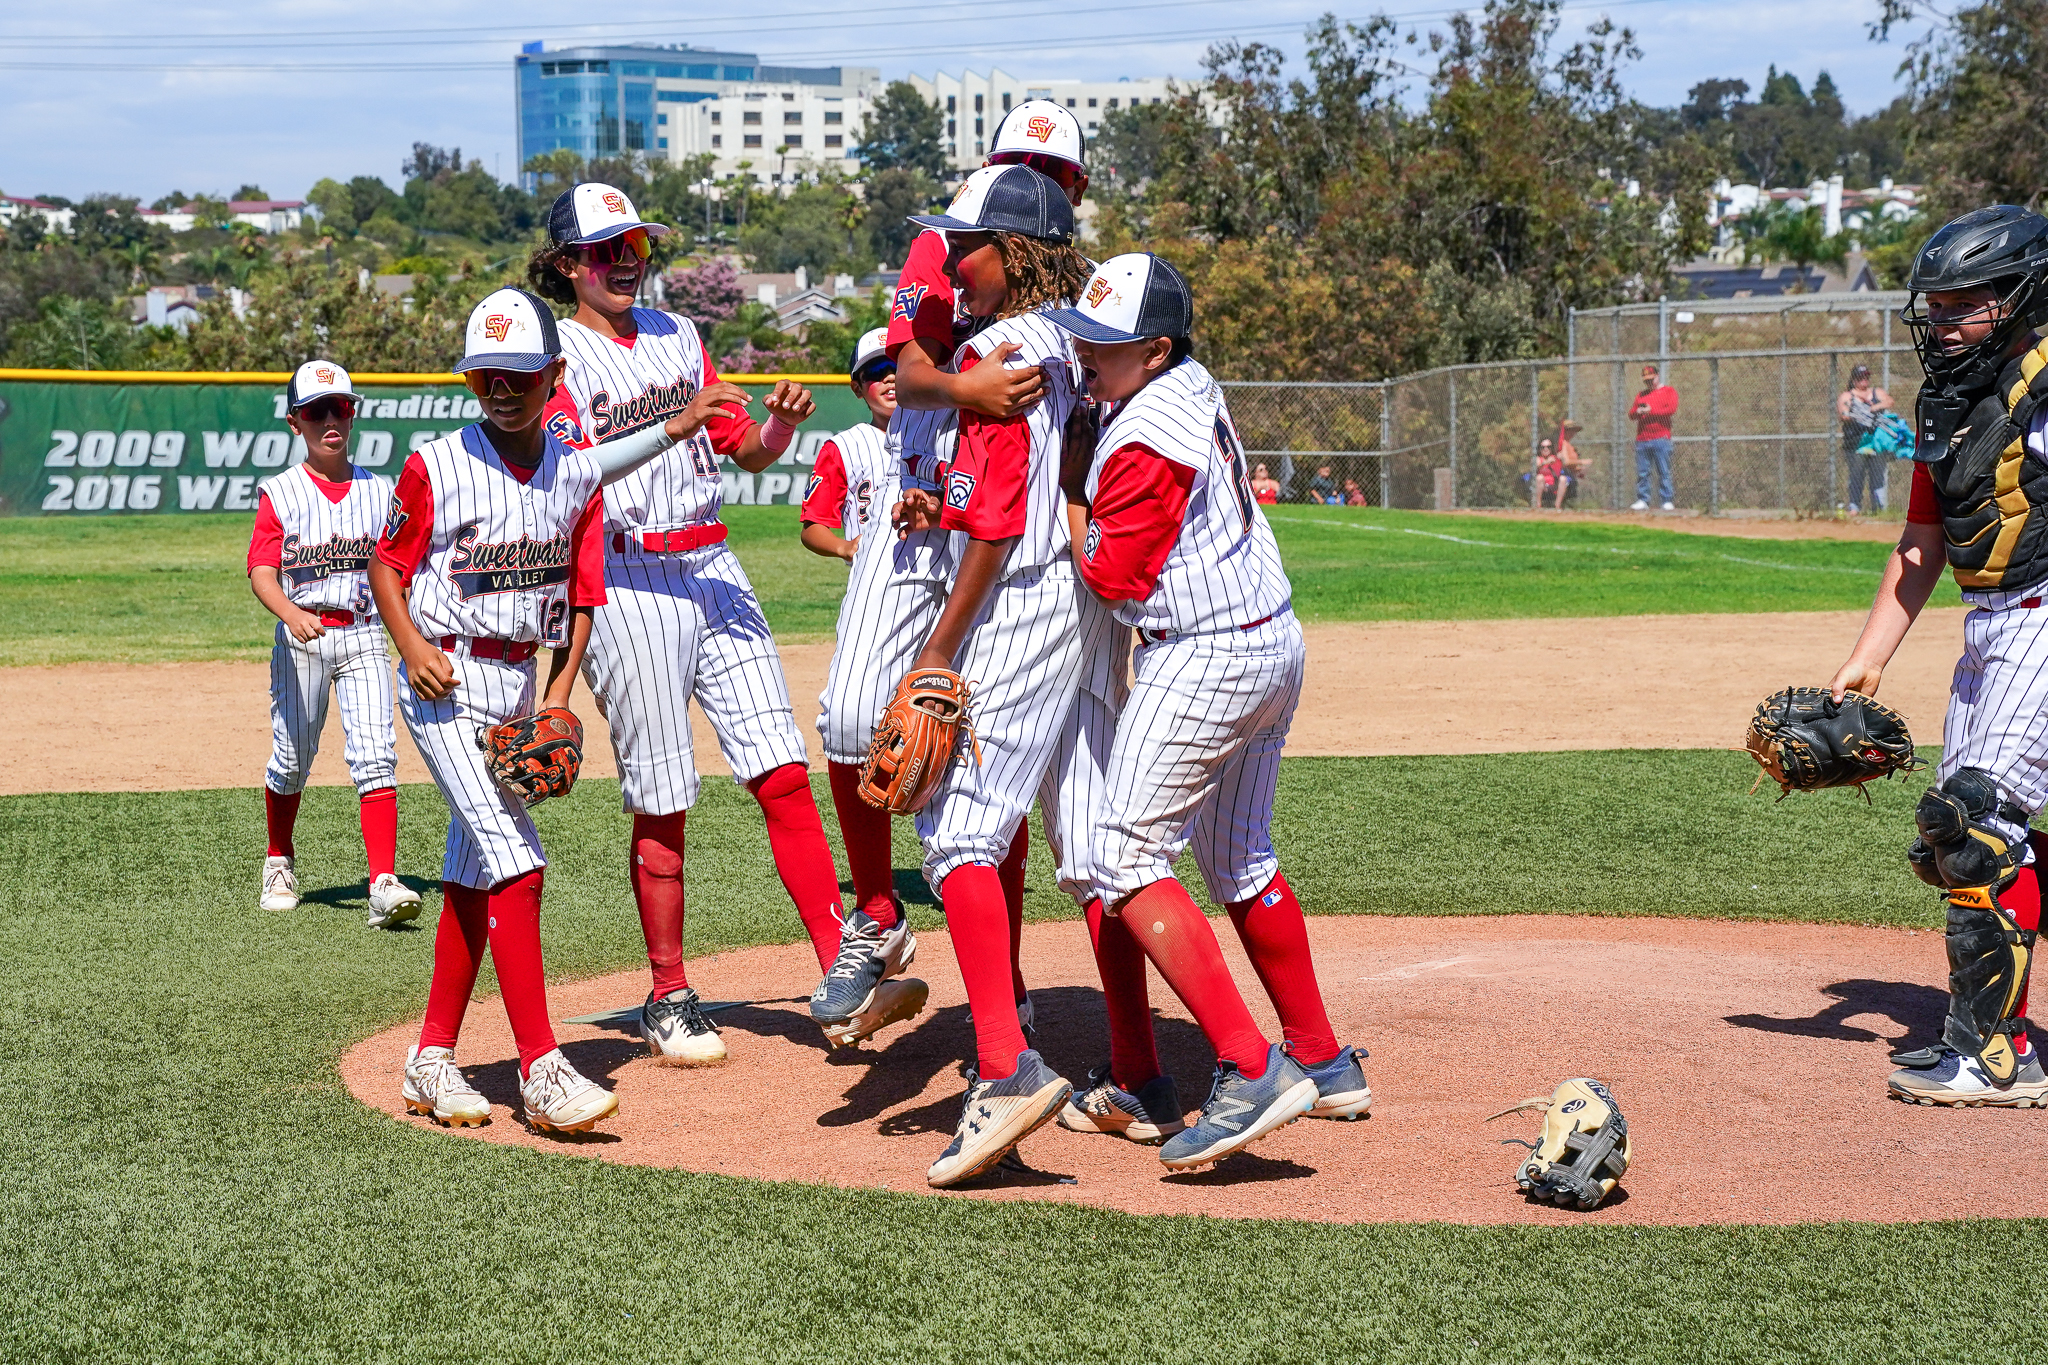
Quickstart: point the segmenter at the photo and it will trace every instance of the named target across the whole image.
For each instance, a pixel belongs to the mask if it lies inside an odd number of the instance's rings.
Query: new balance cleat
[[[641,1011],[641,1033],[659,1064],[686,1067],[716,1065],[727,1061],[727,1051],[718,1031],[702,1011],[700,997],[693,988],[684,988],[657,999],[651,992]]]
[[[1106,1064],[1090,1072],[1086,1088],[1074,1092],[1060,1110],[1059,1124],[1072,1131],[1117,1134],[1139,1144],[1155,1145],[1184,1130],[1183,1111],[1172,1077],[1161,1075],[1142,1085],[1135,1093],[1118,1086],[1110,1077],[1110,1067]]]
[[[914,1009],[907,1006],[905,992],[888,992],[885,1000],[881,989],[886,979],[899,975],[915,959],[916,941],[905,916],[889,929],[883,931],[867,913],[857,910],[844,917],[839,954],[809,999],[810,1012],[836,1046],[844,1046],[864,1038],[886,1023],[915,1014],[923,1008],[924,998],[921,985]]]
[[[403,1074],[402,1095],[409,1112],[426,1116],[443,1125],[474,1126],[486,1123],[490,1115],[490,1105],[484,1096],[469,1085],[455,1061],[452,1049],[441,1047],[420,1048],[416,1045],[409,1048]]]
[[[1048,1067],[1036,1051],[1027,1049],[1019,1054],[1014,1073],[1006,1079],[983,1081],[970,1069],[969,1085],[954,1139],[928,1171],[928,1183],[937,1189],[960,1184],[990,1170],[1028,1135],[1054,1118],[1072,1090],[1071,1084]]]
[[[421,898],[418,892],[407,886],[393,874],[385,873],[374,879],[369,889],[369,912],[367,926],[373,928],[388,928],[416,918],[421,911]]]
[[[1932,1067],[1905,1067],[1892,1073],[1886,1089],[1895,1098],[1926,1106],[2048,1108],[2048,1072],[2044,1072],[2039,1052],[2032,1048],[2022,1055],[2012,1081],[2002,1086],[1993,1081],[1975,1059],[1947,1048],[1941,1048]]]
[[[531,1128],[566,1133],[582,1133],[592,1131],[598,1121],[616,1114],[618,1107],[616,1096],[577,1072],[558,1047],[533,1062],[521,1084],[521,1098],[526,1122]]]
[[[1315,1067],[1302,1066],[1303,1071],[1317,1086],[1318,1100],[1306,1117],[1353,1120],[1370,1115],[1371,1091],[1359,1063],[1370,1054],[1363,1047],[1347,1046],[1328,1062]]]
[[[1269,1049],[1265,1072],[1255,1080],[1244,1077],[1234,1062],[1218,1060],[1211,1091],[1195,1124],[1165,1142],[1159,1152],[1161,1162],[1172,1170],[1190,1169],[1232,1155],[1270,1132],[1307,1114],[1318,1102],[1317,1084],[1276,1044]]]

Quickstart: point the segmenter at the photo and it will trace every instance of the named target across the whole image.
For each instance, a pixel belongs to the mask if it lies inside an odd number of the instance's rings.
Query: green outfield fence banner
[[[261,480],[305,459],[303,445],[283,422],[286,375],[106,373],[0,371],[0,516],[73,516],[253,510]],[[395,478],[407,453],[478,418],[479,404],[465,388],[446,375],[358,375],[355,383],[365,402],[355,428],[353,458],[358,465]],[[734,380],[759,395],[779,377],[794,378],[812,387],[819,409],[778,464],[756,475],[726,464],[723,473],[728,504],[800,503],[817,451],[832,434],[868,419],[867,410],[840,376],[762,376]]]

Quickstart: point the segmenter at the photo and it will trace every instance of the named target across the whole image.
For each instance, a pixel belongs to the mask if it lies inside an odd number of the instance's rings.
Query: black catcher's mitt
[[[1779,783],[1784,794],[1845,786],[1863,787],[1865,783],[1923,767],[1902,715],[1869,697],[1851,690],[1837,703],[1827,687],[1786,688],[1759,704],[1746,732],[1745,746],[1768,776]]]

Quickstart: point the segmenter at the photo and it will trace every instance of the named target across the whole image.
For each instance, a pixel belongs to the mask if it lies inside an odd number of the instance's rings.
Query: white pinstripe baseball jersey
[[[353,468],[347,493],[337,503],[318,487],[305,465],[297,465],[263,482],[260,492],[276,519],[280,536],[278,571],[285,594],[295,605],[311,610],[330,608],[369,614],[375,610],[369,599],[367,565],[391,500],[392,482],[360,468]]]
[[[550,433],[572,445],[597,444],[666,420],[683,410],[701,389],[716,379],[694,325],[687,319],[660,310],[632,309],[637,331],[629,346],[571,320],[558,324],[567,365],[564,383],[568,405],[560,394],[549,415]],[[722,507],[722,487],[712,422],[696,434],[605,489],[605,528],[608,532],[676,529],[716,521]]]
[[[958,444],[958,412],[952,409],[917,410],[898,407],[892,417],[887,439],[897,458],[898,489],[940,490]],[[952,533],[934,529],[910,533],[895,541],[889,555],[892,577],[898,581],[943,584],[951,582],[956,567]]]
[[[408,461],[408,471],[417,461],[432,495],[432,522],[424,558],[413,577],[409,605],[413,621],[427,637],[450,635],[542,642],[556,648],[566,644],[577,527],[600,487],[601,469],[593,458],[550,437],[530,481],[523,482],[509,471],[478,424],[421,447]],[[388,544],[400,536],[411,512],[401,507],[400,488],[380,539]]]
[[[1101,435],[1086,487],[1092,500],[1099,492],[1108,463],[1129,447],[1140,446],[1193,472],[1178,530],[1147,596],[1116,602],[1116,616],[1127,624],[1154,631],[1191,632],[1233,628],[1274,616],[1290,601],[1291,591],[1270,526],[1252,494],[1243,451],[1219,386],[1205,368],[1190,357],[1146,385],[1116,412]],[[1092,521],[1082,554],[1087,565],[1096,564],[1105,528]]]
[[[966,413],[961,416],[959,442],[945,479],[943,526],[983,538],[1019,537],[1002,566],[1003,577],[1052,564],[1070,545],[1059,472],[1064,426],[1077,400],[1074,381],[1076,367],[1070,337],[1037,312],[995,321],[958,348],[951,368],[963,372],[1008,341],[1021,347],[1003,362],[1006,368],[1042,367],[1048,377],[1045,397],[1020,418],[997,424]]]
[[[805,494],[804,520],[812,519],[811,496],[824,487],[840,491],[839,526],[843,538],[863,537],[871,527],[887,523],[898,480],[897,467],[885,432],[868,421],[836,434],[820,449]]]

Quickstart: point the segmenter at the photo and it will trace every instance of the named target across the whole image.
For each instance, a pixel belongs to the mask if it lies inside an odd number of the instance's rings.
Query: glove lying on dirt
[[[1550,1097],[1535,1096],[1489,1117],[1488,1121],[1532,1107],[1547,1110],[1539,1141],[1503,1140],[1530,1148],[1531,1155],[1516,1169],[1517,1188],[1530,1197],[1584,1210],[1593,1209],[1614,1190],[1629,1166],[1630,1148],[1627,1123],[1610,1091],[1599,1080],[1575,1077],[1560,1084]]]
[[[972,732],[966,709],[971,690],[962,678],[950,669],[915,669],[902,680],[892,701],[878,720],[857,791],[868,804],[898,814],[911,814],[927,804],[956,752],[960,735],[964,730],[972,743]]]
[[[568,709],[556,707],[478,731],[477,745],[486,755],[490,773],[499,784],[529,807],[551,796],[567,795],[580,771],[584,735],[580,721]]]
[[[1785,794],[1843,786],[1861,787],[1867,782],[1923,767],[1903,718],[1897,712],[1857,692],[1847,692],[1838,704],[1828,688],[1788,688],[1760,702],[1745,734],[1745,747]]]

